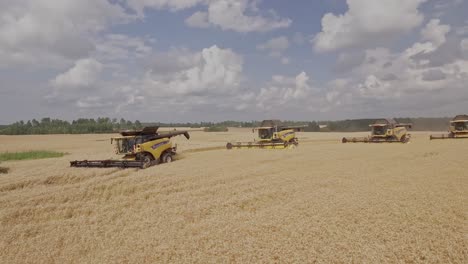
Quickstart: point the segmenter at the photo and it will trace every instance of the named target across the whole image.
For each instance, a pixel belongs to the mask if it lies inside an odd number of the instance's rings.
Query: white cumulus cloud
[[[305,100],[311,99],[309,97],[314,90],[311,83],[310,78],[304,71],[294,77],[290,77],[279,75],[274,75],[270,83],[266,87],[262,87],[256,98],[257,102],[257,107],[261,109],[270,110],[278,107],[289,106],[297,106],[298,103],[304,103]]]
[[[156,96],[161,95],[190,95],[226,92],[233,92],[240,86],[243,64],[243,60],[241,56],[229,49],[221,49],[215,45],[209,48],[205,48],[201,52],[189,54],[173,55],[173,60],[168,64],[177,64],[168,66],[175,71],[160,73],[157,69],[148,71],[144,82],[145,88],[148,92]]]
[[[10,65],[14,64],[33,65],[40,63],[48,67],[55,64],[60,64],[65,61],[69,62],[88,55],[94,48],[93,39],[95,35],[115,23],[125,22],[132,18],[118,5],[112,4],[106,0],[84,0],[80,1],[68,0],[23,0],[21,1],[9,1],[9,5],[2,5],[0,12],[0,65],[5,64]]]
[[[269,15],[261,14],[257,6],[258,1],[250,0],[214,0],[212,1],[206,1],[207,11],[202,12],[198,11],[186,20],[186,24],[193,27],[198,27],[205,28],[211,26],[220,28],[223,30],[230,30],[240,32],[265,32],[277,29],[286,28],[290,26],[292,22],[289,18],[281,18],[272,11]]]
[[[423,35],[423,40],[425,40],[429,41],[434,44],[434,45],[439,46],[445,42],[446,40],[446,34],[450,32],[451,27],[448,25],[441,25],[439,19],[431,19],[425,27],[421,32],[422,37]]]
[[[88,87],[94,84],[98,78],[104,66],[99,62],[92,58],[87,58],[85,59],[81,59],[77,61],[74,66],[64,73],[60,74],[51,81],[54,86],[60,88],[71,88]]]
[[[169,9],[174,11],[181,10],[193,7],[199,4],[206,3],[210,0],[126,0],[129,7],[136,11],[139,16],[144,16],[145,8],[162,9]]]
[[[208,20],[208,13],[206,12],[196,12],[193,14],[185,20],[185,22],[188,26],[196,28],[209,28],[211,25],[209,21]]]
[[[312,41],[316,51],[330,51],[342,48],[373,44],[382,42],[409,31],[422,23],[423,19],[423,15],[419,12],[418,7],[426,0],[382,0],[378,1],[372,0],[347,0],[348,9],[346,13],[339,15],[328,13],[323,16],[322,21],[322,31],[315,36]]]
[[[257,49],[260,50],[264,51],[268,51],[270,56],[275,57],[280,57],[283,52],[289,47],[289,42],[288,38],[284,36],[280,36],[280,37],[273,38],[269,40],[265,43],[257,45]]]

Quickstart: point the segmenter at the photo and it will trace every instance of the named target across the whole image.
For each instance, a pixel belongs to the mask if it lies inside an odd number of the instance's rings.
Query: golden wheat
[[[69,168],[68,160],[116,158],[106,135],[0,136],[0,151],[50,150],[71,153],[64,157],[55,159],[5,162],[1,164],[10,168],[10,173],[0,175],[0,263],[171,263],[186,262],[209,263],[231,262],[296,263],[402,263],[466,263],[468,258],[466,222],[468,183],[468,166],[466,159],[468,140],[454,140],[428,141],[428,133],[415,133],[411,144],[340,144],[342,133],[299,133],[300,146],[292,150],[226,150],[222,148],[228,140],[239,141],[250,140],[255,136],[248,130],[231,128],[229,132],[193,132],[191,140],[180,137],[176,139],[180,153],[176,162],[139,170]]]

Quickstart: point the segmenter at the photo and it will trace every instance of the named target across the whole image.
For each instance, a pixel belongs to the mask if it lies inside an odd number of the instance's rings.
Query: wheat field
[[[351,133],[298,133],[300,144],[297,149],[277,150],[224,150],[225,142],[232,140],[252,140],[254,136],[249,129],[232,129],[228,132],[212,133],[192,132],[190,141],[180,136],[174,140],[178,145],[179,154],[176,162],[155,166],[144,170],[111,168],[104,169],[69,168],[69,160],[116,158],[108,135],[0,136],[0,151],[50,150],[70,153],[64,157],[52,159],[2,162],[11,172],[0,175],[0,263],[468,263],[467,201],[468,183],[468,140],[450,140],[428,141],[428,133],[414,133],[410,144],[342,144],[340,138]]]

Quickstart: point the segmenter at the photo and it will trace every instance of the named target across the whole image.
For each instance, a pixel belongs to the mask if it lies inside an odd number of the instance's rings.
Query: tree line
[[[101,117],[96,119],[90,118],[92,119],[81,118],[70,122],[58,119],[44,118],[40,120],[32,119],[34,120],[22,121],[16,122],[10,125],[0,128],[0,134],[7,135],[20,135],[43,134],[79,134],[102,133],[107,133],[116,132],[121,130],[134,129],[139,129],[143,127],[140,121],[136,120],[135,122],[123,119],[117,120],[118,119],[102,118]]]
[[[0,126],[0,134],[5,135],[55,134],[79,134],[102,133],[111,133],[123,130],[140,129],[146,126],[175,127],[207,128],[211,131],[222,131],[228,127],[244,127],[251,128],[259,126],[262,121],[236,121],[185,123],[166,123],[158,122],[148,123],[143,123],[137,120],[133,122],[122,118],[120,120],[103,117],[95,119],[81,118],[70,122],[58,119],[44,118],[40,120],[19,121],[9,125]],[[369,124],[375,123],[376,119],[355,119],[353,120],[327,121],[283,121],[283,125],[298,126],[305,126],[304,131],[309,132],[346,132],[369,131]],[[448,130],[447,129],[450,118],[397,118],[396,121],[404,123],[413,123],[413,130],[442,131]]]

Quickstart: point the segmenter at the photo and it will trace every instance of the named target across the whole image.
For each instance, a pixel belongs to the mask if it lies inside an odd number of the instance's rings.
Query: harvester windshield
[[[273,135],[272,130],[274,129],[270,128],[260,128],[259,130],[258,128],[259,134],[259,138],[262,139],[271,139]]]
[[[468,121],[462,121],[460,122],[454,122],[454,127],[456,131],[463,131],[468,130]]]
[[[115,141],[115,149],[117,154],[129,153],[133,152],[136,144],[138,144],[137,139],[138,138],[132,137],[124,137],[122,138],[113,138],[113,141]]]
[[[377,125],[379,126],[372,126],[372,135],[382,136],[386,134],[387,126],[381,125]]]

